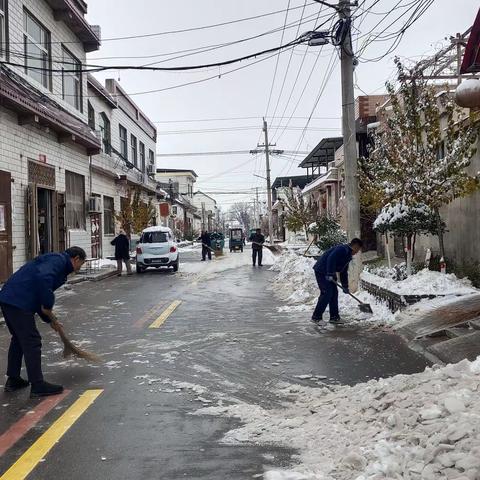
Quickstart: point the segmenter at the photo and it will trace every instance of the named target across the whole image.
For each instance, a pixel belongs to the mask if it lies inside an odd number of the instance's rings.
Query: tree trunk
[[[388,232],[386,232],[385,235],[385,246],[388,263],[388,268],[391,269],[392,267],[391,261],[391,257],[389,247]]]
[[[442,226],[442,221],[438,207],[437,209],[436,207],[435,212],[437,227],[437,234],[439,242],[440,256],[441,257],[445,258],[444,238],[444,234]]]
[[[407,276],[410,276],[412,273],[412,237],[407,235],[406,240],[406,258]]]

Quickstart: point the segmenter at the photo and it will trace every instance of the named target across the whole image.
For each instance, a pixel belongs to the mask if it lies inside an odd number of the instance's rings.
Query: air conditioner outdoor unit
[[[102,209],[101,208],[101,198],[99,197],[90,197],[89,200],[89,213],[101,213]]]

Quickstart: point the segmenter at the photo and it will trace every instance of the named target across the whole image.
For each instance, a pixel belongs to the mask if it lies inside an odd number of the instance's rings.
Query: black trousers
[[[202,246],[202,259],[205,260],[206,260],[207,254],[209,259],[210,261],[212,257],[212,255],[211,250],[207,247],[203,245]]]
[[[258,265],[261,266],[262,264],[263,253],[263,249],[257,249],[259,250],[253,249],[252,252],[252,257],[253,265],[255,265],[258,257]]]
[[[1,308],[7,326],[12,337],[8,353],[8,365],[6,374],[10,377],[19,377],[22,365],[22,359],[24,358],[29,382],[33,384],[42,381],[43,377],[41,365],[41,349],[42,347],[41,336],[36,326],[34,314],[20,309],[11,305],[1,304]]]

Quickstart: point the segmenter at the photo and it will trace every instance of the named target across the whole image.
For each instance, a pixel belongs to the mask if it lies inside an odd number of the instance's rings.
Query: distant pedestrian
[[[42,352],[41,336],[35,324],[35,312],[57,332],[62,329],[62,325],[57,321],[52,311],[55,303],[54,291],[65,283],[69,274],[80,270],[86,258],[86,254],[84,250],[78,247],[72,247],[61,253],[50,253],[40,256],[24,265],[8,279],[0,292],[0,306],[7,326],[11,335],[11,339],[8,355],[7,380],[4,388],[6,392],[12,392],[26,387],[31,383],[31,391],[30,396],[34,398],[58,394],[63,391],[63,387],[44,381],[41,364]],[[21,378],[21,369],[24,357],[28,377],[28,381]]]
[[[317,261],[313,268],[320,291],[320,296],[312,317],[312,321],[316,323],[321,322],[325,310],[329,305],[330,323],[337,324],[342,323],[339,313],[338,301],[337,272],[340,274],[340,280],[343,292],[349,294],[348,267],[350,262],[355,254],[361,250],[363,243],[360,239],[355,238],[348,244],[343,244],[335,246],[326,251]]]
[[[262,266],[263,252],[263,246],[265,242],[265,236],[261,233],[261,229],[257,228],[255,232],[250,236],[250,240],[252,243],[252,258],[253,266],[255,266],[258,258],[258,266]]]
[[[197,240],[202,242],[202,261],[206,261],[207,256],[210,261],[212,258],[211,239],[211,235],[205,229]]]
[[[115,246],[115,259],[117,262],[117,275],[120,276],[122,275],[123,263],[125,263],[127,271],[127,275],[132,275],[132,272],[130,260],[130,242],[127,236],[123,230],[120,230],[119,234],[111,241],[111,245]]]

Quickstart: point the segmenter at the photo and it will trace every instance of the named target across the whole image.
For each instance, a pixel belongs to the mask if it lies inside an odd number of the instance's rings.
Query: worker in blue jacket
[[[339,272],[342,288],[345,293],[349,293],[348,271],[348,267],[353,256],[361,250],[363,243],[360,239],[355,238],[348,244],[343,244],[335,246],[326,251],[317,261],[313,268],[320,291],[320,296],[312,317],[312,321],[317,323],[322,321],[323,314],[329,305],[330,323],[337,324],[342,323],[339,313],[338,301],[337,272]]]
[[[7,380],[5,386],[5,391],[10,392],[24,388],[31,384],[31,398],[60,394],[64,387],[46,382],[43,378],[41,363],[41,337],[35,323],[35,312],[57,332],[63,327],[56,319],[52,311],[55,301],[54,291],[65,283],[69,274],[75,271],[79,271],[86,258],[86,252],[79,247],[72,247],[61,253],[51,253],[42,255],[27,263],[11,276],[0,291],[0,306],[7,326],[11,335],[11,340],[8,355]],[[24,357],[28,378],[28,382],[20,376],[22,363]]]

